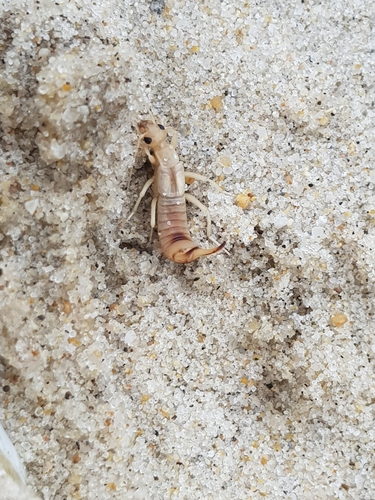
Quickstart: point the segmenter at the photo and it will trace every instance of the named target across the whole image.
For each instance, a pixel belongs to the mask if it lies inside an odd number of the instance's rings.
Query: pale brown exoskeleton
[[[154,170],[154,175],[146,182],[128,219],[132,217],[149,187],[153,184],[154,195],[151,206],[151,235],[156,223],[156,212],[157,214],[157,224],[159,239],[162,247],[162,251],[167,258],[178,263],[189,263],[202,256],[213,254],[224,248],[225,242],[216,247],[207,249],[200,248],[191,238],[187,224],[186,205],[186,200],[200,208],[205,214],[207,218],[207,235],[211,234],[211,219],[207,208],[194,197],[185,191],[185,177],[207,181],[221,191],[220,187],[212,181],[201,175],[191,172],[185,172],[182,163],[178,158],[175,149],[177,142],[177,132],[173,129],[149,120],[143,120],[138,123],[138,129],[140,134],[138,146],[142,143],[145,152]],[[172,137],[168,141],[168,133]]]

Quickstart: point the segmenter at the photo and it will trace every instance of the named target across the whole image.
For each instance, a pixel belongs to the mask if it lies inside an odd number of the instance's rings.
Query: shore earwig
[[[138,148],[142,144],[144,151],[154,169],[154,175],[145,184],[127,221],[133,216],[149,187],[153,184],[154,195],[151,205],[151,236],[156,223],[156,217],[159,238],[163,254],[169,259],[177,263],[189,263],[200,257],[215,253],[224,248],[225,242],[216,247],[207,249],[200,248],[191,238],[187,223],[186,206],[186,200],[195,205],[203,211],[207,219],[207,236],[211,234],[211,219],[207,208],[190,194],[185,192],[185,177],[209,182],[217,189],[222,189],[209,179],[199,174],[191,172],[184,172],[183,166],[175,150],[177,143],[177,132],[170,127],[166,127],[149,120],[141,120],[137,126],[140,134],[138,144]],[[169,133],[171,137],[170,141],[166,140]]]

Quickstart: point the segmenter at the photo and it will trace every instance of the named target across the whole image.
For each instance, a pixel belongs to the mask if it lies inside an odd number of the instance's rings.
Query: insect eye
[[[144,142],[147,144],[151,144],[152,140],[152,138],[146,137],[144,137]]]
[[[158,127],[162,130],[165,130],[165,127],[163,125],[159,124],[158,123]]]

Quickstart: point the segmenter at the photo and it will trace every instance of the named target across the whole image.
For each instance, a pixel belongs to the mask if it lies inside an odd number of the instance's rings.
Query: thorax
[[[179,161],[178,155],[173,147],[167,142],[163,142],[159,147],[154,149],[154,155],[159,165],[163,167],[170,168],[174,168]]]
[[[165,198],[171,198],[179,196],[184,196],[185,190],[185,178],[183,165],[181,161],[179,161],[174,149],[170,150],[168,144],[168,148],[160,148],[156,153],[154,150],[154,155],[157,160],[157,165],[155,168],[155,172],[154,189],[155,195]]]

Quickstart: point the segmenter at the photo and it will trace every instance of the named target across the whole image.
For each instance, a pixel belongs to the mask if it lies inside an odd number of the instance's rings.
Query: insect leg
[[[210,236],[211,232],[211,218],[207,207],[204,205],[198,200],[195,197],[188,193],[185,193],[185,196],[186,200],[193,204],[202,210],[205,215],[207,219],[207,236]]]
[[[194,172],[184,171],[185,177],[192,178],[196,180],[199,180],[208,182],[214,187],[221,192],[223,192],[223,190],[220,186],[210,179],[202,175],[198,174]]]
[[[152,184],[154,181],[154,177],[152,177],[146,182],[141,191],[139,195],[135,205],[131,213],[126,220],[128,221],[132,218],[136,211],[142,199],[145,195],[148,189]]]
[[[144,150],[145,154],[147,155],[148,159],[153,166],[155,166],[156,162],[156,160],[154,156],[150,153],[149,148],[145,147]]]
[[[174,129],[171,127],[165,127],[166,131],[171,135],[171,138],[170,143],[173,148],[176,148],[178,141],[178,132]]]
[[[155,227],[156,223],[156,210],[158,198],[156,197],[155,196],[152,200],[151,207],[151,229],[149,243],[150,245],[152,241],[153,231]]]

